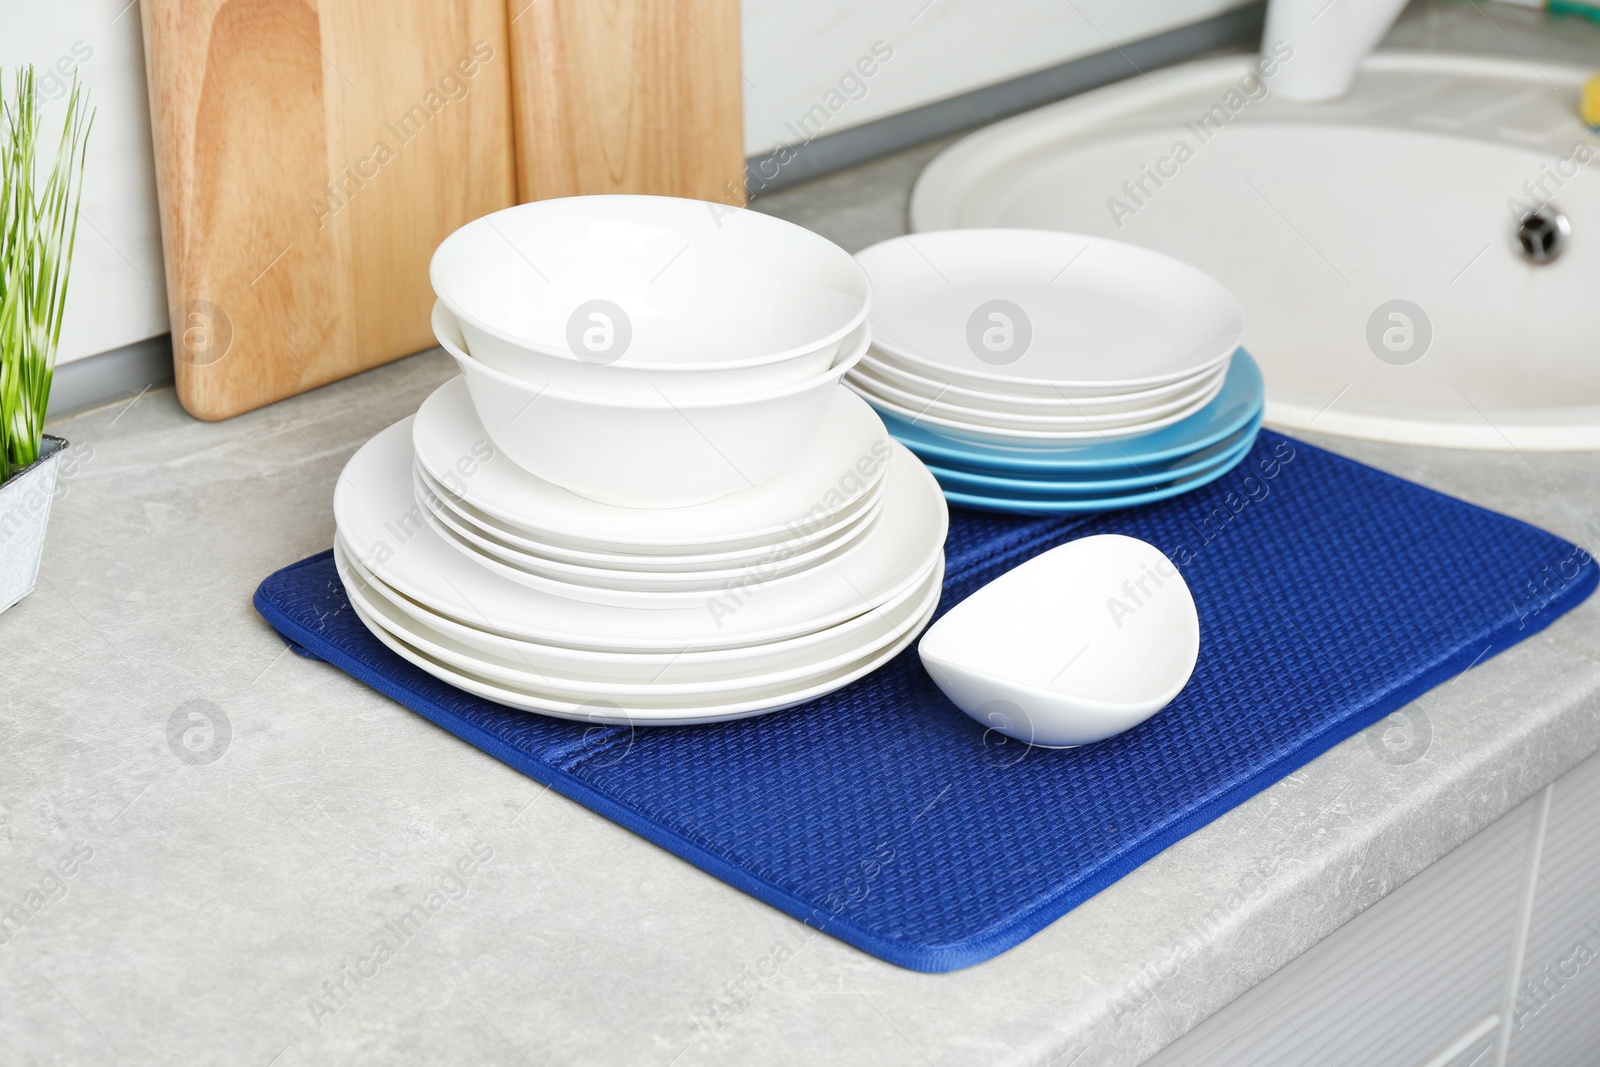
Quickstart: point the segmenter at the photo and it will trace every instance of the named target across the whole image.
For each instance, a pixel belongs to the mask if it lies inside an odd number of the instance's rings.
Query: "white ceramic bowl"
[[[791,358],[742,367],[713,366],[705,369],[655,365],[641,366],[593,365],[542,353],[516,350],[504,342],[474,332],[463,324],[463,335],[468,353],[490,367],[535,386],[550,386],[570,393],[602,398],[694,400],[757,393],[802,381],[825,371],[839,354],[840,342],[832,342]]]
[[[451,525],[463,526],[507,548],[537,559],[574,567],[635,574],[691,576],[725,572],[762,562],[780,552],[797,564],[821,558],[837,541],[859,535],[879,512],[882,500],[882,479],[854,505],[839,514],[837,521],[819,529],[796,527],[791,533],[770,543],[731,552],[684,554],[628,554],[576,549],[543,541],[534,534],[503,523],[446,490],[419,465],[414,471],[419,502],[426,504],[425,494],[431,495],[448,513]]]
[[[586,498],[632,508],[675,508],[704,503],[763,482],[785,470],[806,447],[832,401],[844,373],[861,359],[868,345],[867,327],[859,326],[831,368],[803,382],[754,395],[694,400],[605,400],[538,387],[497,371],[467,354],[457,325],[442,304],[435,304],[435,334],[462,369],[475,408],[490,439],[510,460],[537,476]]]
[[[1145,721],[1170,703],[1187,684],[1197,662],[1201,632],[1195,602],[1177,567],[1153,545],[1120,534],[1084,537],[1037,555],[979,590],[947,612],[923,637],[918,652],[932,679],[955,704],[981,724],[1029,744],[1050,748],[1071,747],[1104,739]]]
[[[699,573],[619,571],[583,565],[562,564],[529,555],[458,522],[432,495],[421,500],[424,518],[444,542],[485,567],[517,583],[556,595],[593,603],[645,609],[702,605],[708,597],[756,580],[767,590],[781,590],[785,584],[805,579],[813,568],[837,559],[859,546],[861,537],[872,530],[871,521],[856,529],[853,536],[826,545],[823,551],[798,562],[794,552],[779,548],[763,558],[721,571]]]
[[[542,200],[491,213],[461,227],[442,242],[430,263],[430,279],[437,295],[460,321],[470,353],[487,363],[539,382],[546,378],[560,388],[585,389],[586,370],[623,372],[654,370],[670,376],[765,368],[760,374],[723,378],[724,387],[738,390],[784,384],[790,360],[813,360],[820,371],[867,316],[870,291],[864,272],[847,252],[810,230],[759,212],[681,198],[610,194]],[[604,374],[600,388],[624,389]]]
[[[1043,394],[1023,393],[999,388],[979,389],[917,372],[873,346],[857,369],[857,373],[865,372],[910,394],[972,408],[1025,415],[1052,414],[1113,414],[1136,410],[1200,390],[1216,378],[1227,376],[1229,361],[1172,384],[1129,391],[1102,392],[1085,395],[1068,389],[1044,389]]]
[[[996,418],[985,418],[982,423],[930,412],[925,403],[912,407],[888,399],[872,391],[868,384],[853,381],[850,386],[876,406],[912,422],[936,428],[944,434],[986,445],[1038,444],[1116,439],[1145,434],[1176,423],[1198,412],[1214,399],[1222,386],[1221,379],[1182,408],[1160,417],[1128,425],[1115,417],[1089,420],[1087,426],[1056,429],[1043,429],[1022,424],[1000,426]]]
[[[848,558],[863,547],[859,539],[803,572],[784,572],[769,564],[751,566],[721,587],[699,588],[668,584],[655,584],[635,579],[609,583],[597,578],[581,583],[566,575],[554,576],[507,561],[503,556],[483,551],[442,524],[436,514],[424,510],[423,516],[440,540],[492,574],[533,591],[589,605],[607,606],[630,611],[706,610],[707,602],[724,595],[727,590],[759,585],[764,595],[781,596],[809,580],[817,569],[827,565],[848,563]]]
[[[873,285],[872,327],[876,346],[934,377],[981,389],[1008,390],[1011,386],[1130,390],[1173,383],[1222,363],[1238,346],[1245,330],[1242,307],[1221,283],[1186,263],[1133,245],[1056,231],[1013,229],[964,229],[918,233],[873,245],[857,254]]]

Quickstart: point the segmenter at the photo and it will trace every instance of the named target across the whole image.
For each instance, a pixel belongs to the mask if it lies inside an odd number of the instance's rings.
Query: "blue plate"
[[[1112,440],[1044,447],[981,445],[947,436],[932,427],[877,409],[890,433],[923,459],[951,468],[994,474],[1014,473],[1037,476],[1047,473],[1124,470],[1136,473],[1141,466],[1185,457],[1216,444],[1239,432],[1261,413],[1264,400],[1264,381],[1255,362],[1242,347],[1235,353],[1222,388],[1212,402],[1189,418],[1148,434]]]
[[[1059,498],[1063,499],[1079,496],[1106,497],[1132,490],[1148,489],[1208,472],[1219,464],[1232,464],[1241,448],[1247,449],[1254,440],[1262,422],[1259,412],[1241,431],[1205,449],[1171,460],[1140,464],[1134,469],[1020,476],[1004,476],[928,463],[928,468],[943,487],[957,491],[995,497]]]
[[[944,495],[951,504],[970,509],[1015,514],[1046,515],[1094,513],[1121,509],[1163,500],[1189,492],[1217,480],[1238,466],[1250,451],[1255,439],[1253,435],[1226,460],[1206,471],[1188,478],[1162,484],[1144,491],[1094,498],[1053,499],[968,493],[945,488]]]

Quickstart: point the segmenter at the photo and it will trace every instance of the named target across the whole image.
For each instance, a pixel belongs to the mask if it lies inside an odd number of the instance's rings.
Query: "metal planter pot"
[[[55,494],[62,454],[69,442],[53,435],[45,435],[36,461],[0,485],[0,612],[4,612],[33,590],[37,579],[51,503]]]

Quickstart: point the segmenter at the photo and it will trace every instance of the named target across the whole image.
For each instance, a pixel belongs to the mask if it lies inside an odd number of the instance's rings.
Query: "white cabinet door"
[[[1429,1062],[1502,1008],[1516,942],[1533,841],[1535,803],[1531,800],[1501,819],[1274,974],[1148,1062],[1151,1067],[1374,1067],[1413,1067]],[[1479,1033],[1470,1050],[1459,1048],[1448,1057],[1450,1065],[1470,1063],[1492,1039]]]
[[[1600,1063],[1600,758],[1595,756],[1554,784],[1539,875],[1535,884],[1533,916],[1516,1000],[1511,1009],[1511,1067],[1577,1067]]]

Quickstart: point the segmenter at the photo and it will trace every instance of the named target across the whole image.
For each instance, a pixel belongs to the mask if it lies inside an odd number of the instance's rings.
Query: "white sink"
[[[1247,346],[1267,375],[1268,419],[1278,425],[1402,442],[1486,449],[1600,449],[1600,141],[1577,118],[1578,93],[1590,71],[1474,57],[1381,53],[1368,60],[1349,99],[1333,104],[1290,105],[1246,81],[1254,56],[1203,61],[1152,74],[998,123],[950,147],[924,171],[912,197],[914,230],[983,226],[1050,228],[1110,237],[1170,253],[1209,271],[1233,289],[1247,309]],[[1516,238],[1518,216],[1543,205],[1566,216],[1571,232],[1559,257],[1540,265],[1526,260]],[[1199,119],[1215,106],[1220,117],[1203,129]]]

